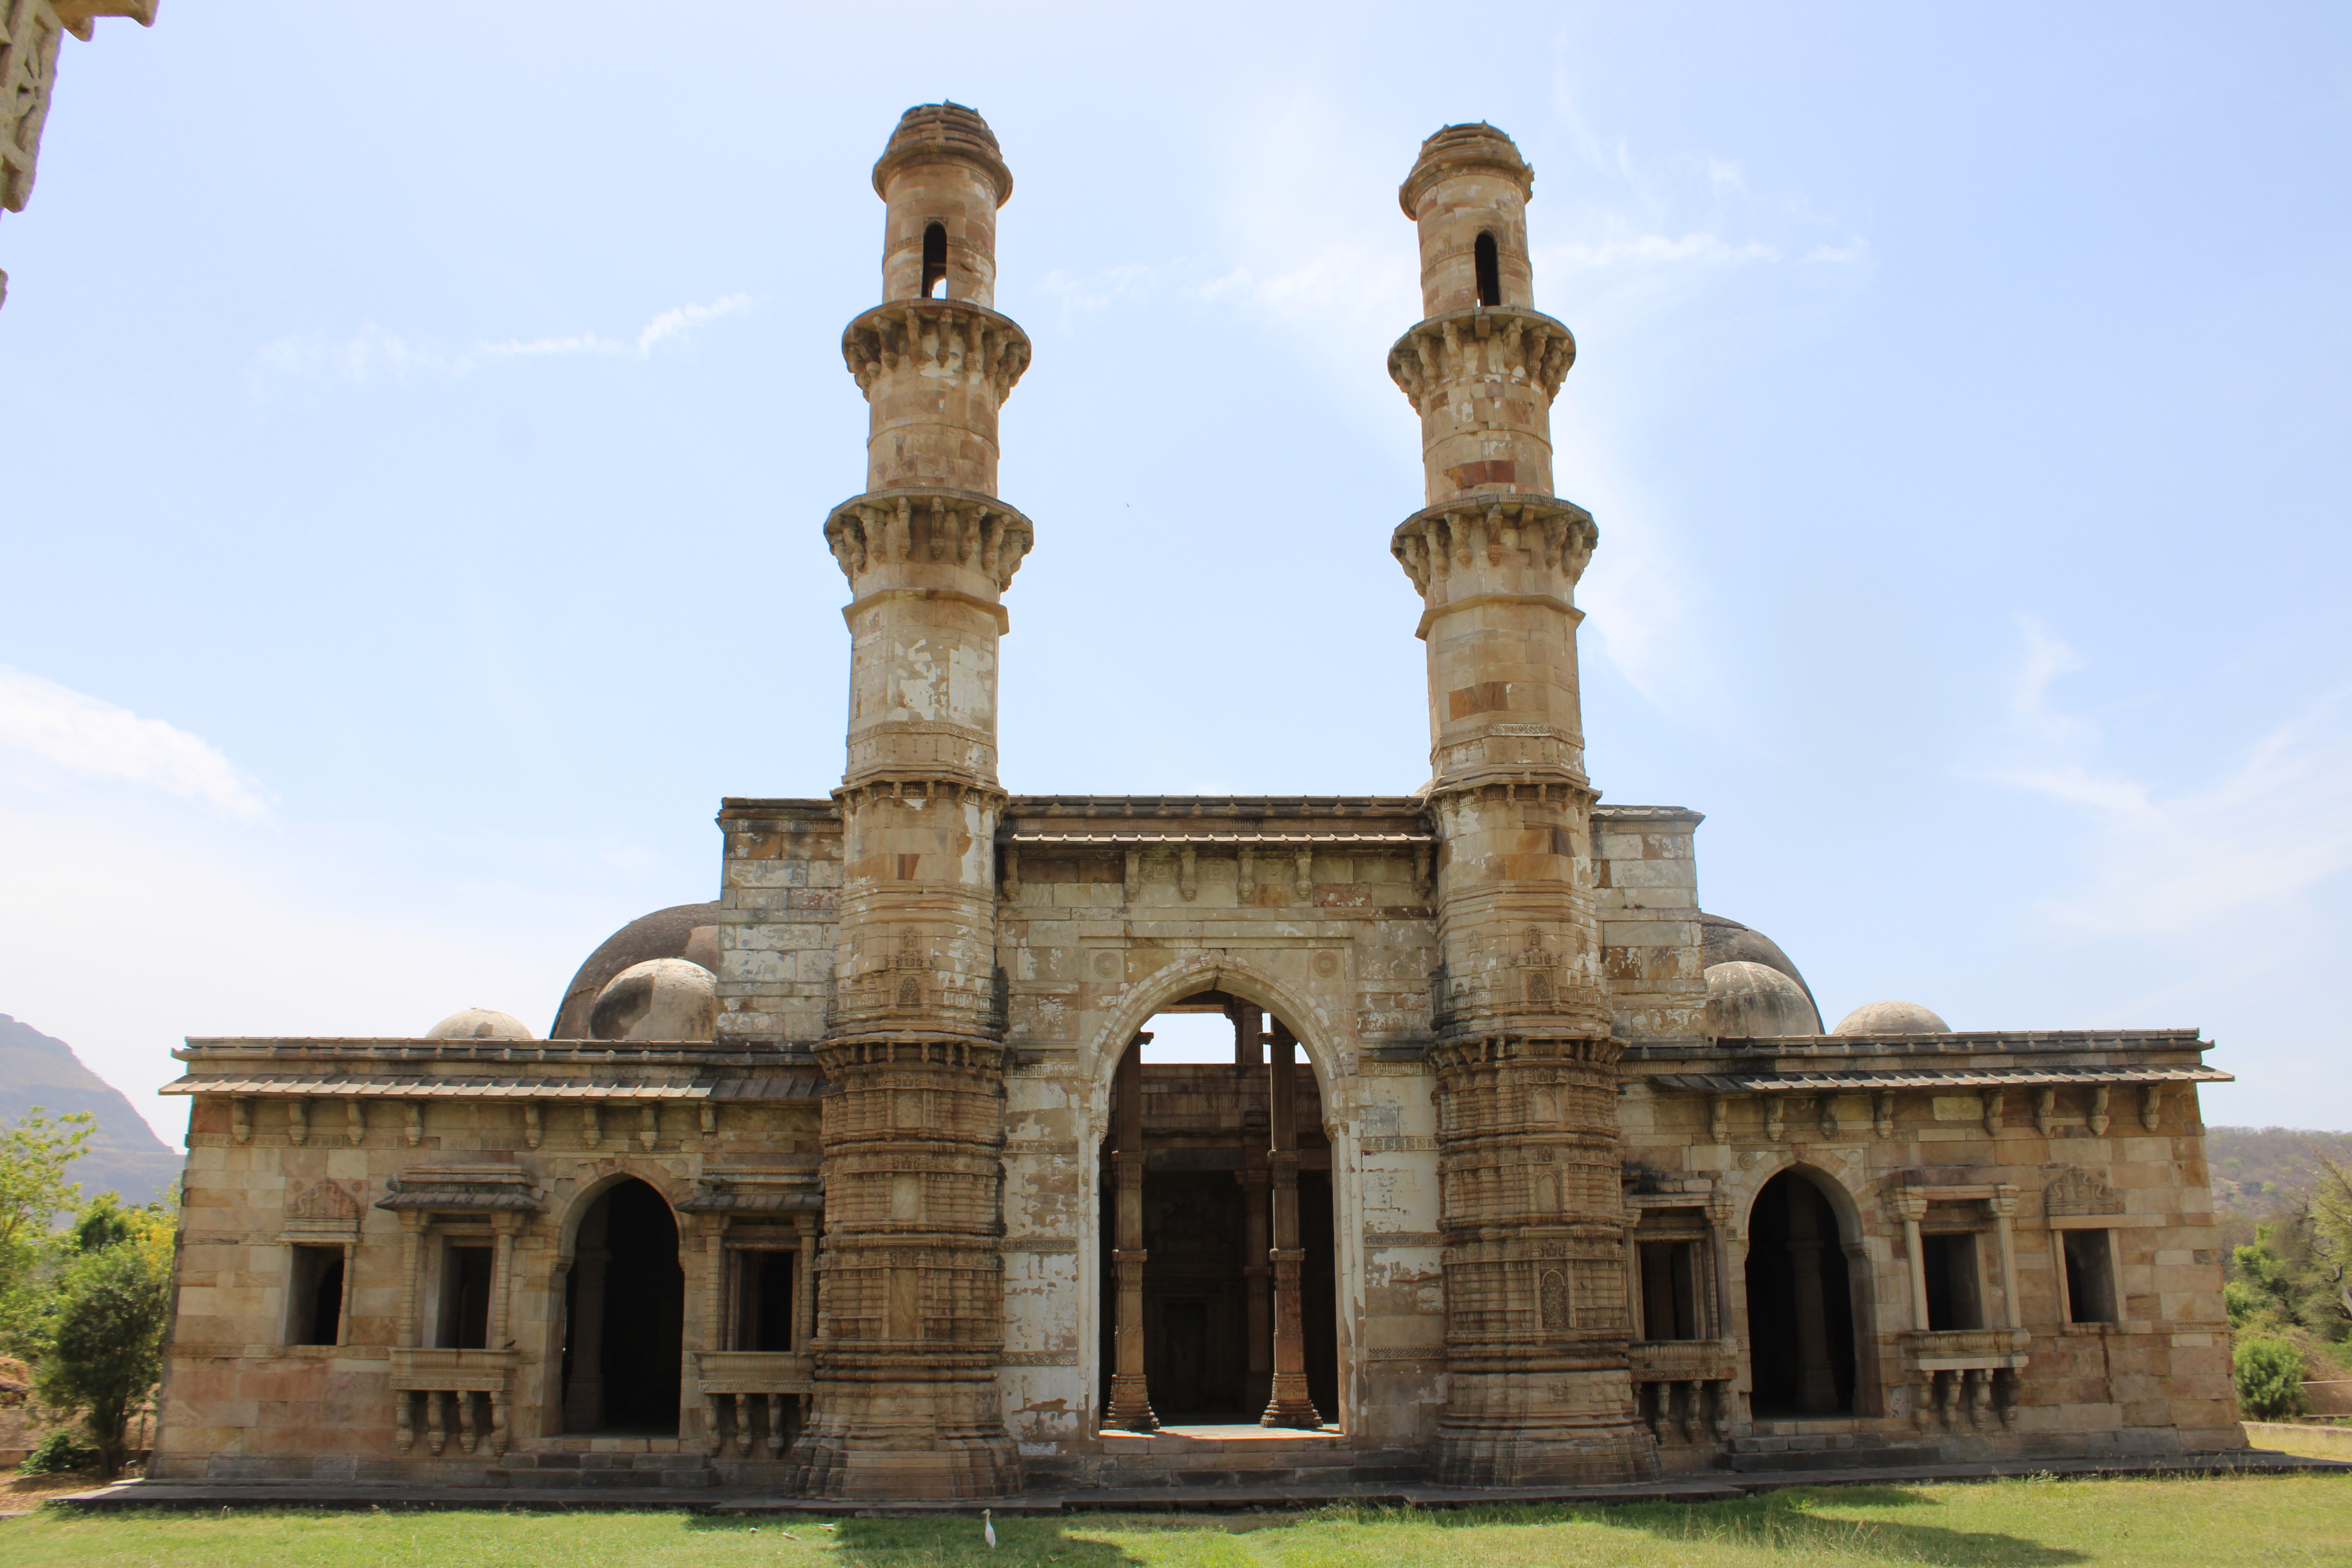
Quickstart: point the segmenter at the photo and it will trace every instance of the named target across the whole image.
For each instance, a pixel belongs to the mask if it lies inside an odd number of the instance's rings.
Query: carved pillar
[[[398,1343],[414,1348],[419,1344],[418,1332],[422,1225],[423,1215],[417,1209],[398,1210],[402,1229],[402,1265],[403,1292],[398,1327]]]
[[[1272,1244],[1266,1256],[1272,1268],[1272,1370],[1269,1397],[1260,1425],[1317,1429],[1323,1423],[1307,1391],[1301,1288],[1305,1254],[1300,1243],[1297,1202],[1295,1038],[1287,1026],[1276,1019],[1269,1041],[1271,1144],[1268,1156]]]
[[[1244,1189],[1245,1209],[1244,1279],[1246,1297],[1246,1372],[1243,1395],[1244,1407],[1264,1408],[1272,1394],[1273,1270],[1268,1260],[1272,1241],[1270,1213],[1270,1176],[1265,1151],[1249,1151],[1249,1166],[1238,1174]]]
[[[520,1216],[511,1211],[492,1212],[493,1248],[486,1344],[492,1350],[509,1348],[510,1296],[516,1238],[520,1226]]]
[[[794,1272],[793,1350],[806,1352],[814,1336],[817,1297],[817,1253],[816,1215],[805,1211],[794,1214],[793,1220],[799,1243]]]
[[[1903,1226],[1909,1286],[1912,1328],[1919,1332],[1930,1330],[1930,1321],[1921,1226],[1927,1205],[1927,1194],[1922,1188],[1896,1187],[1891,1194],[1890,1204]]]
[[[1800,1400],[1807,1414],[1827,1414],[1836,1411],[1838,1399],[1827,1342],[1821,1254],[1823,1245],[1836,1245],[1836,1237],[1822,1237],[1814,1228],[1819,1215],[1811,1203],[1790,1204],[1790,1249],[1794,1286],[1794,1307],[1799,1351]]]
[[[1003,1348],[1002,1189],[1005,1069],[995,935],[1001,890],[993,844],[1005,797],[996,779],[999,641],[1010,622],[1002,599],[1034,534],[1029,521],[996,498],[1000,406],[1030,362],[1026,333],[992,309],[996,214],[1013,188],[994,137],[979,115],[957,104],[909,109],[873,171],[886,210],[883,302],[848,323],[842,351],[869,408],[866,490],[831,510],[823,534],[854,595],[844,612],[852,637],[845,773],[838,791],[844,842],[834,1004],[817,1058],[832,1088],[822,1107],[826,1214],[814,1413],[787,1458],[794,1490],[829,1498],[940,1500],[1003,1495],[1021,1489],[1021,1458],[1003,1424],[996,1369]]]
[[[1112,1164],[1114,1180],[1115,1366],[1105,1426],[1147,1433],[1159,1427],[1149,1397],[1146,1373],[1143,1289],[1147,1253],[1143,1247],[1143,1102],[1140,1039],[1121,1058],[1114,1078],[1115,1142]]]
[[[1228,1011],[1234,1028],[1234,1068],[1240,1071],[1255,1071],[1263,1065],[1261,1010],[1252,1004],[1237,1002],[1230,1005]]]
[[[1986,1209],[1995,1220],[2004,1300],[2005,1326],[2014,1330],[2022,1326],[2022,1303],[2017,1274],[2013,1220],[2021,1197],[2018,1187],[2005,1184],[1996,1186],[1995,1195],[1986,1201]]]

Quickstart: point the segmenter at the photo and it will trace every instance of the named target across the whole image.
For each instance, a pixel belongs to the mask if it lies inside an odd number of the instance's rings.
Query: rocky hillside
[[[88,1110],[96,1116],[95,1131],[71,1173],[88,1196],[110,1188],[133,1204],[156,1198],[181,1174],[182,1156],[166,1146],[121,1092],[84,1067],[68,1045],[6,1015],[0,1015],[0,1122],[13,1122],[38,1105],[51,1114]]]
[[[2210,1126],[2207,1133],[2207,1152],[2217,1215],[2266,1217],[2275,1209],[2294,1207],[2309,1197],[2316,1159],[2323,1157],[2352,1164],[2352,1133],[2264,1128]]]

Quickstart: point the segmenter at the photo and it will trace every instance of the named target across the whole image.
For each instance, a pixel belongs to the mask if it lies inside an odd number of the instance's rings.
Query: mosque
[[[1093,1488],[1405,1482],[1474,1489],[1623,1485],[1676,1473],[2240,1448],[2197,1092],[2208,1044],[2193,1030],[1956,1032],[1923,1005],[1878,1002],[1826,1027],[1797,964],[1761,931],[1699,909],[1692,810],[1602,803],[1585,769],[1573,590],[1599,537],[1591,516],[1553,491],[1549,408],[1576,357],[1570,329],[1538,310],[1524,216],[1534,175],[1510,139],[1485,123],[1439,129],[1398,192],[1418,236],[1424,313],[1390,350],[1387,371],[1421,416],[1427,490],[1387,542],[1423,600],[1433,777],[1412,796],[1011,796],[998,785],[996,701],[1005,596],[1039,530],[997,494],[1000,406],[1031,365],[1029,337],[992,306],[996,226],[1013,178],[979,114],[936,103],[907,111],[872,173],[886,210],[882,301],[847,324],[841,348],[871,413],[867,487],[821,520],[854,646],[845,775],[825,796],[723,800],[718,898],[646,915],[587,957],[542,1039],[506,1013],[461,1011],[415,1038],[191,1038],[171,1093],[193,1097],[179,1277],[152,1477],[511,1488],[712,1486],[851,1500],[970,1500]],[[1150,1020],[1173,1011],[1230,1020],[1232,1064],[1150,1061]]]

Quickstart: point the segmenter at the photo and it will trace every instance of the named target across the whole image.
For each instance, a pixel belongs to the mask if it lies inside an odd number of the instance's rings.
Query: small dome
[[[1735,961],[1710,965],[1706,971],[1708,993],[1705,1015],[1705,1033],[1714,1038],[1769,1037],[1815,1035],[1818,1031],[1815,1010],[1801,986],[1780,972],[1759,963]]]
[[[593,1038],[589,1017],[603,989],[625,969],[649,960],[680,957],[715,972],[717,965],[717,901],[669,907],[634,920],[597,947],[580,968],[568,986],[549,1037],[552,1039]]]
[[[1849,1013],[1831,1032],[1837,1036],[1948,1034],[1953,1031],[1940,1016],[1918,1004],[1898,1001],[1883,1001],[1866,1005]]]
[[[1705,969],[1733,961],[1759,963],[1781,973],[1803,990],[1811,1007],[1810,1026],[1799,1033],[1818,1034],[1826,1033],[1820,1012],[1802,973],[1769,937],[1734,920],[1704,911],[1699,916],[1702,942],[1702,964]]]
[[[619,1041],[700,1041],[713,1038],[718,1010],[715,975],[702,965],[679,958],[660,958],[634,964],[614,976],[599,993],[589,1022],[592,1038]]]
[[[446,1016],[425,1033],[426,1039],[493,1039],[530,1040],[535,1038],[529,1027],[512,1016],[491,1009],[470,1007]]]

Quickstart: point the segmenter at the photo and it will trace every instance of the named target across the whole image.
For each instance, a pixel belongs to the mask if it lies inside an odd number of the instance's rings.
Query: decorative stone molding
[[[836,506],[824,526],[828,546],[854,589],[868,572],[886,565],[924,562],[974,566],[1002,590],[1007,588],[1034,541],[1034,526],[1024,515],[991,496],[943,487],[908,487],[871,491]],[[978,601],[985,608],[1001,615],[1001,607]]]
[[[1389,374],[1419,411],[1425,413],[1454,385],[1474,378],[1506,380],[1538,387],[1548,405],[1557,395],[1576,356],[1574,336],[1563,323],[1541,312],[1517,307],[1477,307],[1428,318],[1415,324],[1392,346],[1388,357]]]
[[[2080,1167],[2067,1167],[2046,1185],[2043,1195],[2044,1215],[2051,1217],[2123,1213],[2124,1204],[2119,1194],[2097,1173]]]
[[[312,1184],[292,1183],[285,1197],[282,1239],[349,1244],[361,1230],[363,1212],[359,1199],[349,1188],[329,1178]]]
[[[1473,495],[1424,509],[1405,520],[1392,532],[1391,548],[1419,592],[1433,605],[1446,598],[1445,591],[1454,574],[1487,566],[1520,565],[1537,567],[1556,574],[1563,595],[1576,584],[1598,542],[1598,528],[1586,510],[1555,497]]]
[[[965,300],[898,300],[878,306],[856,318],[844,331],[841,351],[861,390],[870,395],[877,378],[907,366],[925,373],[944,372],[986,381],[1001,404],[1031,363],[1031,342],[1024,331],[1008,318]]]
[[[983,811],[1002,814],[1008,796],[995,784],[935,773],[900,772],[883,776],[871,776],[838,787],[831,793],[845,816],[877,805],[943,802],[957,806],[971,799]]]

